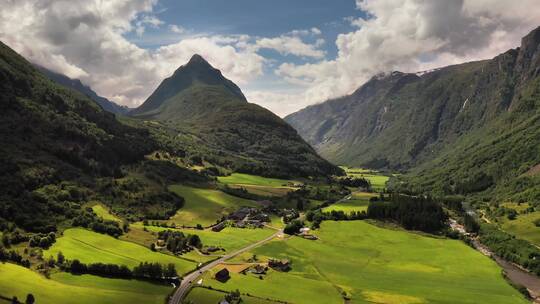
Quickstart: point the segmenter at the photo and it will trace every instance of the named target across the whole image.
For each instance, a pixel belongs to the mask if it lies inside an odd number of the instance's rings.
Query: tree
[[[65,259],[65,257],[61,251],[59,251],[57,255],[57,263],[61,265],[64,263]]]
[[[26,298],[25,304],[33,304],[35,301],[35,299],[33,295],[32,294],[28,294]]]

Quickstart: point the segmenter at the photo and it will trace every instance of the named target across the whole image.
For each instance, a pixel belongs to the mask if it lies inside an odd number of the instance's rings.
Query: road
[[[279,235],[283,233],[283,230],[279,230],[267,238],[266,238],[236,251],[226,255],[203,266],[199,269],[192,272],[185,276],[171,298],[168,303],[171,304],[180,304],[187,293],[191,287],[202,274],[207,271],[213,268],[219,264],[224,262],[240,254],[250,250],[267,242],[271,240]]]

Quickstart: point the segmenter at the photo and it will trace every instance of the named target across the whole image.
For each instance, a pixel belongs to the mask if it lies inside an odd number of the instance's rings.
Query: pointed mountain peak
[[[191,58],[187,64],[188,65],[203,64],[211,66],[202,56],[198,54],[194,54]]]

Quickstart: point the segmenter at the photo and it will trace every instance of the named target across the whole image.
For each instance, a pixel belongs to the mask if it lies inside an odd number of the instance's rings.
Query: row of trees
[[[124,233],[124,229],[121,228],[119,222],[110,220],[104,220],[96,215],[91,208],[81,212],[78,216],[73,219],[72,224],[74,226],[78,226],[88,228],[99,233],[106,234],[110,235],[114,237],[118,237]],[[127,229],[127,225],[125,228]]]
[[[29,246],[32,247],[40,247],[44,249],[46,249],[52,245],[56,240],[56,236],[54,232],[51,232],[47,234],[42,234],[42,233],[32,236],[29,241]]]
[[[306,219],[312,223],[312,228],[317,230],[320,226],[320,223],[325,220],[341,221],[358,220],[362,220],[367,218],[367,215],[365,211],[353,211],[349,213],[346,213],[343,211],[332,210],[331,212],[323,212],[319,209],[314,211],[308,211],[306,214]]]
[[[71,261],[66,261],[59,266],[64,270],[76,274],[90,274],[107,277],[129,279],[133,278],[142,279],[157,280],[159,281],[167,279],[176,278],[178,275],[174,264],[163,265],[159,263],[142,262],[131,270],[127,266],[123,265],[109,264],[99,263],[85,264],[76,259]]]
[[[158,240],[163,240],[165,243],[168,250],[174,253],[182,252],[190,247],[201,248],[203,244],[201,240],[198,235],[190,234],[184,234],[183,232],[170,230],[164,230],[158,232]]]
[[[30,266],[30,260],[26,259],[16,251],[14,250],[9,250],[9,251],[2,246],[0,246],[0,262],[4,262],[9,261],[20,265],[24,267],[29,268]]]
[[[397,222],[406,229],[413,230],[418,230],[428,232],[436,232],[443,229],[447,220],[447,216],[440,204],[436,202],[429,197],[418,197],[399,194],[392,194],[387,202],[372,202],[368,205],[367,214],[368,218],[384,220],[392,220]]]

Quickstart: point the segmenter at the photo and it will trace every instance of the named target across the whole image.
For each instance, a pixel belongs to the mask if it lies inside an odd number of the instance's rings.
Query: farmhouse
[[[223,283],[227,281],[230,277],[230,275],[229,271],[225,268],[223,268],[215,274],[215,279]]]
[[[226,221],[223,221],[215,225],[211,228],[212,230],[212,231],[216,232],[220,232],[222,230],[226,227]]]
[[[268,266],[274,270],[283,271],[285,272],[291,270],[290,261],[286,259],[280,260],[274,259],[270,259],[268,262]]]
[[[266,274],[267,269],[268,268],[263,266],[258,264],[259,265],[256,265],[250,269],[250,272],[254,274]]]

